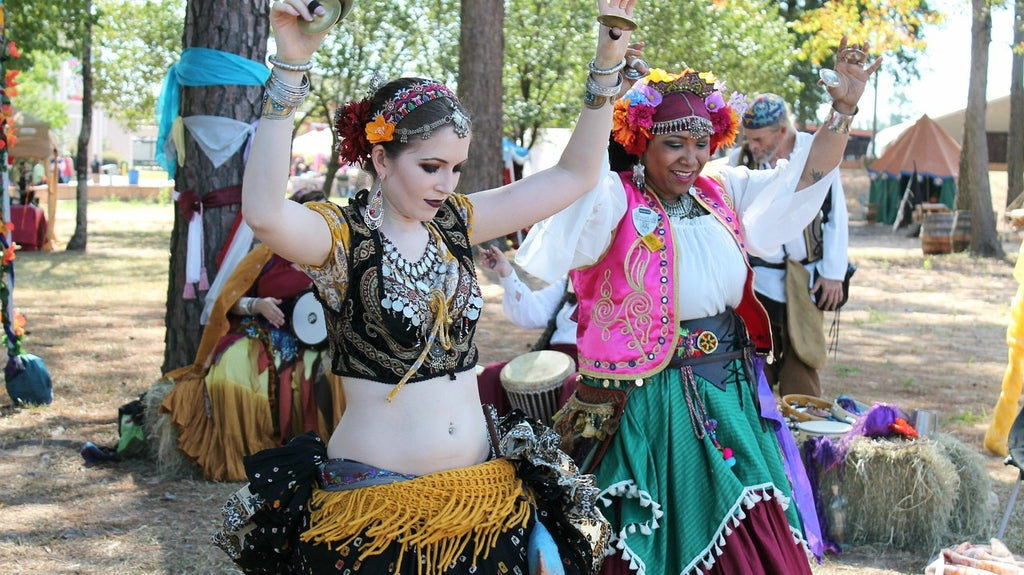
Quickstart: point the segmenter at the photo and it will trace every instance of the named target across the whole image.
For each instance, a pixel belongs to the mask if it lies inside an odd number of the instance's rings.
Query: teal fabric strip
[[[156,115],[159,127],[155,157],[156,161],[167,170],[169,179],[175,178],[176,162],[165,153],[164,148],[174,121],[179,116],[180,104],[180,87],[186,86],[229,85],[263,85],[269,77],[270,71],[265,65],[242,57],[238,55],[213,49],[192,47],[184,50],[179,61],[168,69],[156,109]]]

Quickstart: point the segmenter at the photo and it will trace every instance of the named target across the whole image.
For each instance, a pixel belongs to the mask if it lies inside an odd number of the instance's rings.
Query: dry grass
[[[25,350],[43,357],[55,382],[55,402],[42,408],[0,409],[0,548],[5,574],[42,574],[234,573],[232,566],[207,540],[217,527],[220,503],[238,486],[187,479],[162,479],[155,462],[141,460],[86,467],[78,452],[86,440],[109,446],[117,442],[116,408],[140,395],[158,380],[163,350],[169,239],[173,216],[170,205],[99,202],[89,205],[89,249],[87,253],[20,253],[14,302],[30,321]],[[823,374],[827,395],[846,393],[863,400],[894,402],[905,408],[933,409],[941,414],[940,427],[980,452],[981,440],[1000,385],[1006,358],[1005,335],[1008,306],[1016,288],[1009,261],[974,260],[964,255],[923,257],[916,240],[892,234],[882,226],[852,225],[852,258],[859,265],[849,309],[843,311],[840,350]],[[486,273],[481,275],[487,305],[477,337],[483,362],[508,359],[526,350],[536,335],[511,326],[501,318],[499,286]],[[929,556],[875,547],[855,547],[813,569],[818,574],[897,574],[922,572]],[[1003,509],[1014,474],[995,457],[985,455],[986,467]],[[1006,539],[1016,553],[1024,552],[1024,504],[1020,503]],[[58,237],[66,239],[73,230],[73,204],[61,202],[57,226]],[[5,393],[0,392],[0,404],[10,403]],[[1015,254],[1017,245],[1007,244],[1008,253]]]

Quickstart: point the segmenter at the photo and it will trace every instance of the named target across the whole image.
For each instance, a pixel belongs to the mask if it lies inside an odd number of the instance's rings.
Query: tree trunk
[[[500,0],[461,0],[461,18],[458,90],[460,99],[472,117],[473,141],[469,153],[468,169],[464,171],[460,181],[460,191],[470,193],[500,186],[504,183],[501,141],[503,131],[502,118],[502,90],[504,3]]]
[[[91,129],[93,106],[93,80],[91,54],[92,28],[92,20],[86,17],[84,25],[84,36],[82,42],[82,117],[80,131],[77,142],[75,165],[77,182],[76,193],[76,227],[66,246],[67,251],[85,251],[87,244],[87,216],[88,194],[88,147],[91,136]],[[86,14],[91,13],[91,9],[87,7]]]
[[[987,143],[985,121],[987,102],[986,86],[991,34],[991,13],[985,0],[972,0],[972,27],[971,64],[963,143],[960,162],[960,179],[956,205],[958,209],[971,209],[971,237],[970,250],[972,255],[990,257],[1002,257],[1004,253],[997,234],[988,175],[989,157]]]
[[[249,0],[188,0],[183,40],[183,48],[200,47],[232,53],[257,62],[264,62],[269,34],[269,3]],[[184,299],[188,224],[180,209],[175,209],[175,219],[171,237],[169,277],[167,300],[164,372],[192,363],[201,334],[200,316],[204,303],[204,293],[198,290],[196,299]],[[221,116],[249,122],[259,117],[262,92],[261,86],[215,85],[182,88],[180,112],[182,117],[201,115]],[[201,198],[220,189],[241,184],[244,168],[241,149],[220,167],[215,168],[186,130],[185,147],[186,164],[177,170],[174,189],[178,192],[193,191]],[[211,283],[217,270],[216,258],[226,242],[241,208],[239,203],[222,207],[205,208],[202,213],[203,226],[202,259]]]
[[[1007,154],[1008,154],[1007,167],[1008,185],[1006,203],[1007,207],[1024,192],[1024,53],[1014,50],[1012,57],[1011,88],[1010,93],[1010,123]],[[1013,36],[1013,46],[1024,46],[1024,0],[1016,0],[1014,5]]]

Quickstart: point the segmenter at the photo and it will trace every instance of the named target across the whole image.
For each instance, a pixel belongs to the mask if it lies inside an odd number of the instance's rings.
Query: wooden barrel
[[[969,248],[971,237],[971,223],[969,210],[958,210],[954,212],[951,237],[951,248],[952,252],[961,252],[965,251]]]
[[[952,235],[953,212],[933,212],[925,213],[922,222],[920,235],[923,254],[943,254],[950,253],[952,248],[951,233]]]

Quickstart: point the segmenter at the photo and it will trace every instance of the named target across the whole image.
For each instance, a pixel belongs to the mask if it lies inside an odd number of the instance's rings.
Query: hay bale
[[[174,387],[174,381],[167,378],[161,378],[147,391],[144,400],[146,433],[149,457],[156,462],[161,475],[171,479],[200,477],[199,468],[178,447],[179,434],[172,422],[169,414],[160,412],[159,408],[168,392]]]
[[[839,495],[845,497],[845,543],[857,545],[878,544],[898,549],[934,552],[947,542],[954,503],[961,488],[956,466],[932,440],[909,441],[861,438],[850,443],[841,471],[838,466],[824,473],[820,484],[825,505],[832,501],[831,485],[839,485]]]
[[[984,538],[991,533],[993,516],[989,501],[991,490],[991,481],[987,471],[984,457],[974,449],[948,434],[935,434],[932,438],[956,468],[960,481],[949,526],[952,538],[956,541],[966,541]]]

